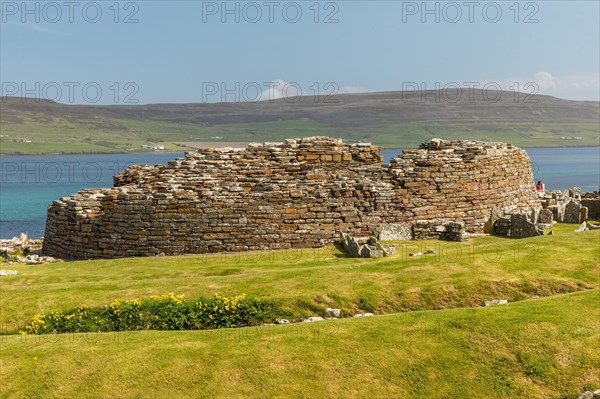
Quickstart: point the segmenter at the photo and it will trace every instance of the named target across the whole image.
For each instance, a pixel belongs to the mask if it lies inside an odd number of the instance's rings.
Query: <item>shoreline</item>
[[[227,147],[238,148],[244,148],[239,146],[240,142],[215,142],[217,145],[210,147],[182,147],[181,151],[139,151],[105,152],[54,152],[32,153],[14,152],[4,153],[0,152],[0,157],[11,156],[25,156],[29,157],[38,156],[57,156],[80,155],[117,155],[140,154],[177,154],[196,150],[200,148],[223,148]],[[542,148],[600,148],[600,143],[597,145],[585,145],[563,146],[517,146],[523,149],[533,148],[537,149]],[[382,146],[382,150],[403,150],[408,147],[388,147]],[[208,144],[211,142],[202,142],[202,144]],[[378,144],[370,143],[377,146],[380,146]]]
[[[193,149],[182,149],[182,151],[156,151],[148,152],[48,152],[31,154],[29,153],[0,153],[0,157],[9,156],[22,156],[26,157],[41,156],[55,156],[96,155],[123,155],[146,154],[176,154],[191,150]]]

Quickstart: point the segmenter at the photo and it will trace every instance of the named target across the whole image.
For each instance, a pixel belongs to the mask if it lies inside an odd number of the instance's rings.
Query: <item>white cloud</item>
[[[368,92],[364,89],[356,86],[341,86],[339,89],[339,93],[342,94],[365,93],[366,92]]]
[[[18,28],[16,29],[23,28],[32,31],[44,33],[56,34],[61,32],[57,30],[47,27],[47,24],[36,23],[32,22],[26,22],[26,23],[11,21],[7,21],[5,22],[1,23],[7,27]]]
[[[557,79],[557,88],[567,89],[582,90],[593,90],[598,91],[600,86],[600,74],[596,73],[597,74],[583,75],[566,75],[561,77]]]
[[[550,72],[540,71],[529,77],[515,77],[496,81],[490,80],[482,82],[481,86],[490,83],[497,83],[503,90],[512,91],[518,91],[526,93],[547,95],[554,96],[559,98],[575,100],[600,100],[600,73],[583,74],[561,75],[554,75]]]
[[[359,93],[363,93],[367,91],[357,86],[340,86],[333,82],[328,82],[321,84],[314,84],[307,88],[302,86],[296,82],[289,82],[282,79],[276,79],[270,82],[264,82],[263,85],[268,88],[260,94],[260,101],[271,101],[282,98],[288,98],[292,99],[301,96],[313,96],[318,94],[322,96],[342,94]]]
[[[546,72],[539,72],[534,75],[534,80],[540,89],[553,89],[557,87],[557,84],[555,78],[550,73]]]
[[[284,96],[284,89],[289,96],[287,88],[289,85],[287,82],[281,79],[276,79],[271,82],[266,82],[267,89],[262,92],[260,98],[261,101],[271,101],[285,97]]]

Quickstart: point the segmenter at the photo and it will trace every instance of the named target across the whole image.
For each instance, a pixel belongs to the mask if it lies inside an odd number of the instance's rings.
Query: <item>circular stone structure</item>
[[[416,239],[441,237],[446,223],[461,222],[468,233],[482,233],[494,210],[523,212],[541,208],[535,191],[530,162],[526,152],[509,144],[485,142],[432,140],[413,150],[406,150],[388,164],[382,164],[381,148],[366,143],[346,144],[340,139],[312,137],[287,140],[283,143],[250,144],[246,149],[201,149],[161,166],[132,166],[114,178],[114,188],[84,190],[49,204],[43,254],[68,259],[80,259],[185,254],[214,252],[317,247],[334,242],[341,232],[363,237],[391,226],[398,226]]]

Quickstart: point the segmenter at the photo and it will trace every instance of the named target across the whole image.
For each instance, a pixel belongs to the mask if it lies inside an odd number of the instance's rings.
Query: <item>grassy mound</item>
[[[593,290],[485,308],[424,311],[314,323],[200,331],[143,331],[118,333],[23,336],[3,336],[0,351],[1,396],[15,398],[110,398],[170,397],[219,398],[463,398],[470,397],[575,399],[583,390],[600,388],[600,354],[597,349],[600,338],[598,322],[600,290]]]
[[[358,312],[375,312],[379,316],[307,323],[193,331],[139,331],[34,335],[0,335],[0,396],[15,398],[179,397],[384,398],[577,398],[581,392],[600,388],[600,288],[600,231],[574,233],[575,225],[556,225],[555,235],[519,240],[485,237],[464,243],[424,242],[398,242],[398,255],[382,259],[350,259],[333,247],[316,250],[69,262],[36,266],[10,265],[20,274],[0,278],[0,318],[4,333],[14,333],[38,314],[58,312],[65,317],[79,307],[102,309],[117,297],[127,306],[137,299],[172,291],[193,298],[212,298],[216,292],[228,298],[244,293],[272,306],[267,317],[283,314],[297,320],[306,316],[323,315],[325,306],[341,308],[343,318]],[[509,299],[508,305],[483,308],[483,300]],[[438,253],[414,258],[407,254],[433,248]],[[219,323],[207,327],[226,327]]]
[[[0,289],[1,322],[5,331],[16,331],[38,314],[88,307],[104,306],[115,299],[132,300],[173,292],[184,295],[188,298],[211,297],[216,294],[232,297],[245,293],[250,297],[274,302],[286,317],[301,319],[308,316],[323,315],[326,307],[340,308],[344,317],[360,312],[389,313],[397,312],[483,306],[485,300],[502,299],[514,301],[599,287],[598,268],[600,257],[600,231],[574,232],[576,225],[555,225],[555,235],[519,240],[484,237],[464,243],[448,243],[436,241],[398,243],[398,255],[381,259],[351,259],[333,247],[289,251],[180,257],[166,257],[68,262],[38,266],[10,266],[20,272],[17,276],[2,277]],[[412,252],[424,251],[430,247],[438,253],[416,258],[407,255]]]

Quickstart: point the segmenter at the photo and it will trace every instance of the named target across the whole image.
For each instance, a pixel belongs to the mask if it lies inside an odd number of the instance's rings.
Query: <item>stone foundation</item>
[[[85,190],[53,202],[49,205],[43,252],[56,257],[76,259],[140,256],[313,247],[333,243],[342,231],[359,237],[377,234],[391,224],[410,225],[418,238],[431,238],[446,234],[448,222],[461,222],[465,233],[481,233],[495,208],[511,213],[542,208],[535,192],[529,158],[524,151],[509,144],[481,142],[432,140],[413,150],[407,150],[388,164],[382,164],[381,148],[367,144],[346,144],[336,138],[312,137],[277,143],[252,144],[246,149],[205,149],[190,153],[165,165],[131,167],[115,177],[114,188]],[[417,221],[427,221],[427,229],[421,230]]]

